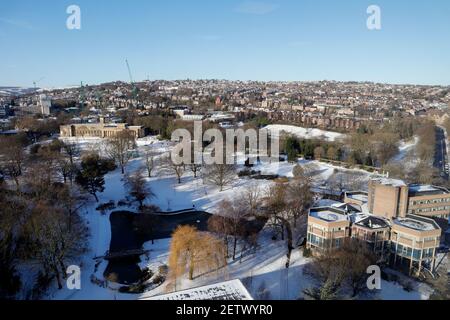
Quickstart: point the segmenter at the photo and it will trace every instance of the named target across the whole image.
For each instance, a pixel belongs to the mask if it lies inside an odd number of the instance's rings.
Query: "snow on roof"
[[[334,207],[323,207],[319,208],[312,208],[310,211],[310,216],[329,222],[347,221],[348,220],[347,216],[344,211]]]
[[[416,184],[412,185],[409,185],[409,192],[411,195],[415,195],[420,196],[421,194],[425,195],[436,194],[441,194],[448,193],[448,190],[430,185],[423,185]]]
[[[142,295],[138,300],[210,300],[253,300],[253,299],[245,287],[239,279],[229,281],[190,289],[167,294],[156,296],[150,296]]]
[[[434,224],[432,220],[428,222],[427,220],[410,217],[405,217],[407,218],[399,218],[394,220],[394,224],[402,226],[407,228],[412,229],[419,231],[431,231],[437,229],[435,224]]]
[[[378,229],[385,228],[389,227],[389,223],[387,221],[380,217],[372,216],[360,215],[356,221],[355,219],[355,224],[358,225],[368,228],[373,229]]]
[[[375,181],[383,185],[389,185],[395,187],[402,187],[406,186],[405,182],[401,180],[397,179],[387,178],[377,178],[372,180],[373,181]]]
[[[325,207],[334,206],[338,206],[344,203],[336,201],[335,200],[327,199],[321,199],[317,201],[316,201],[314,205],[314,207]]]
[[[358,191],[356,192],[346,192],[346,195],[348,198],[363,202],[367,202],[368,200],[368,193],[366,192]]]

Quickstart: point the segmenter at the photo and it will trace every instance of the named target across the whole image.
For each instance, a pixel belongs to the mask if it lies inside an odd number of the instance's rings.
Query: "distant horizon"
[[[310,80],[274,80],[234,79],[212,78],[201,78],[167,79],[162,78],[160,79],[149,79],[134,81],[133,83],[155,82],[162,81],[174,82],[177,81],[215,81],[238,82],[248,82],[271,83],[315,83],[324,82],[347,83],[363,83],[377,85],[409,86],[432,87],[450,87],[450,84],[437,84],[415,83],[402,83],[382,82],[367,80],[336,80],[332,79]],[[81,87],[81,82],[77,85],[69,85],[43,86],[36,86],[36,89],[48,90],[67,89]],[[97,83],[83,83],[83,86],[98,86],[111,83],[120,82],[132,85],[131,82],[125,80],[119,79],[117,80],[113,80]],[[5,85],[0,85],[0,88],[11,88],[30,89],[34,89],[34,86]]]

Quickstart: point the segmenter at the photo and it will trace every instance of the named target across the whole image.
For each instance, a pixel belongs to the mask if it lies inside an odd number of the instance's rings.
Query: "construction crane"
[[[79,98],[81,109],[83,109],[84,108],[85,96],[83,81],[81,81],[80,85]]]
[[[43,80],[44,78],[45,80],[45,77],[41,77],[39,80],[33,81],[33,86],[36,91],[37,88],[37,84]]]
[[[138,94],[139,91],[134,82],[133,79],[131,69],[128,61],[127,59],[125,60],[127,67],[130,79],[130,83],[132,86],[132,95],[133,99],[137,100]]]

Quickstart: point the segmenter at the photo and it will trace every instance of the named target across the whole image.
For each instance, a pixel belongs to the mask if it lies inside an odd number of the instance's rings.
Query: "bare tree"
[[[135,147],[135,136],[133,132],[128,130],[123,130],[112,137],[108,139],[107,152],[112,159],[114,159],[121,169],[122,174],[126,173],[125,172],[125,167],[129,161],[132,157],[132,153],[129,151]]]
[[[287,192],[287,200],[288,204],[287,207],[290,212],[289,216],[292,216],[295,228],[297,226],[297,222],[300,217],[307,214],[307,210],[311,205],[313,200],[313,196],[311,190],[311,185],[309,179],[305,177],[295,179],[288,185]]]
[[[340,248],[330,250],[326,253],[315,257],[312,264],[305,269],[306,273],[311,275],[316,281],[316,286],[305,290],[304,293],[313,298],[319,300],[330,300],[339,299],[344,292],[345,288],[351,288],[350,296],[353,298],[363,291],[367,288],[366,282],[368,275],[366,271],[368,267],[376,262],[376,258],[371,250],[368,249],[367,244],[355,239],[347,239]]]
[[[206,181],[215,185],[219,187],[222,193],[224,187],[228,185],[235,179],[236,175],[236,166],[227,164],[214,164],[206,166],[205,177]]]
[[[286,233],[287,239],[287,248],[288,250],[286,266],[288,268],[290,264],[290,258],[293,248],[293,233],[291,225],[289,220],[292,218],[291,212],[288,208],[287,187],[284,183],[276,183],[270,187],[267,191],[265,199],[266,210],[262,213],[268,220],[270,224],[278,230],[283,241]]]
[[[74,166],[75,162],[75,157],[79,156],[80,154],[80,148],[78,144],[71,142],[63,142],[62,147],[64,151],[68,158],[71,165]]]
[[[177,178],[178,183],[181,184],[182,180],[181,179],[185,172],[185,169],[186,165],[184,164],[179,164],[173,161],[172,160],[172,159],[170,156],[170,155],[165,157],[165,167],[174,174]]]
[[[197,164],[193,163],[195,164],[190,164],[189,167],[191,171],[194,175],[194,178],[198,178],[197,177],[202,168],[202,166],[198,164]]]
[[[235,260],[236,258],[236,251],[237,247],[238,239],[244,235],[245,228],[245,217],[248,213],[243,203],[238,200],[232,202],[228,200],[223,200],[219,205],[217,215],[221,216],[224,221],[225,232],[232,237],[233,244],[232,255],[232,259]]]
[[[126,177],[126,185],[128,189],[130,194],[139,204],[139,208],[142,208],[145,200],[150,197],[154,197],[154,195],[150,188],[146,184],[146,182],[143,176],[143,169],[141,169]]]
[[[254,216],[256,215],[258,210],[262,203],[262,193],[260,188],[257,183],[250,185],[245,191],[240,200],[245,206],[247,209],[250,216]]]
[[[150,151],[146,151],[145,154],[145,165],[149,179],[150,178],[152,177],[152,174],[156,167],[156,161],[155,159],[156,155],[154,152]]]
[[[25,159],[26,158],[23,145],[19,139],[14,137],[2,137],[0,140],[0,169],[15,182],[18,191],[20,187],[19,181],[19,177],[21,176]]]
[[[79,256],[86,248],[86,242],[88,231],[82,220],[77,216],[72,217],[71,223],[69,228],[68,220],[64,213],[56,207],[40,202],[35,205],[32,211],[32,215],[28,221],[26,226],[28,233],[33,238],[28,241],[36,258],[39,260],[46,274],[55,276],[59,289],[62,289],[62,281],[66,276],[66,262],[75,257]]]

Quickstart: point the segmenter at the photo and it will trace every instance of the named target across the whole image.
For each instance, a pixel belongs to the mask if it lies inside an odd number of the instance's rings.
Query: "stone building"
[[[133,132],[136,138],[140,138],[145,136],[145,129],[141,126],[129,126],[125,123],[105,123],[103,118],[101,118],[99,123],[88,123],[76,124],[64,125],[60,127],[60,137],[93,137],[108,138],[113,137],[120,132],[127,130]]]

